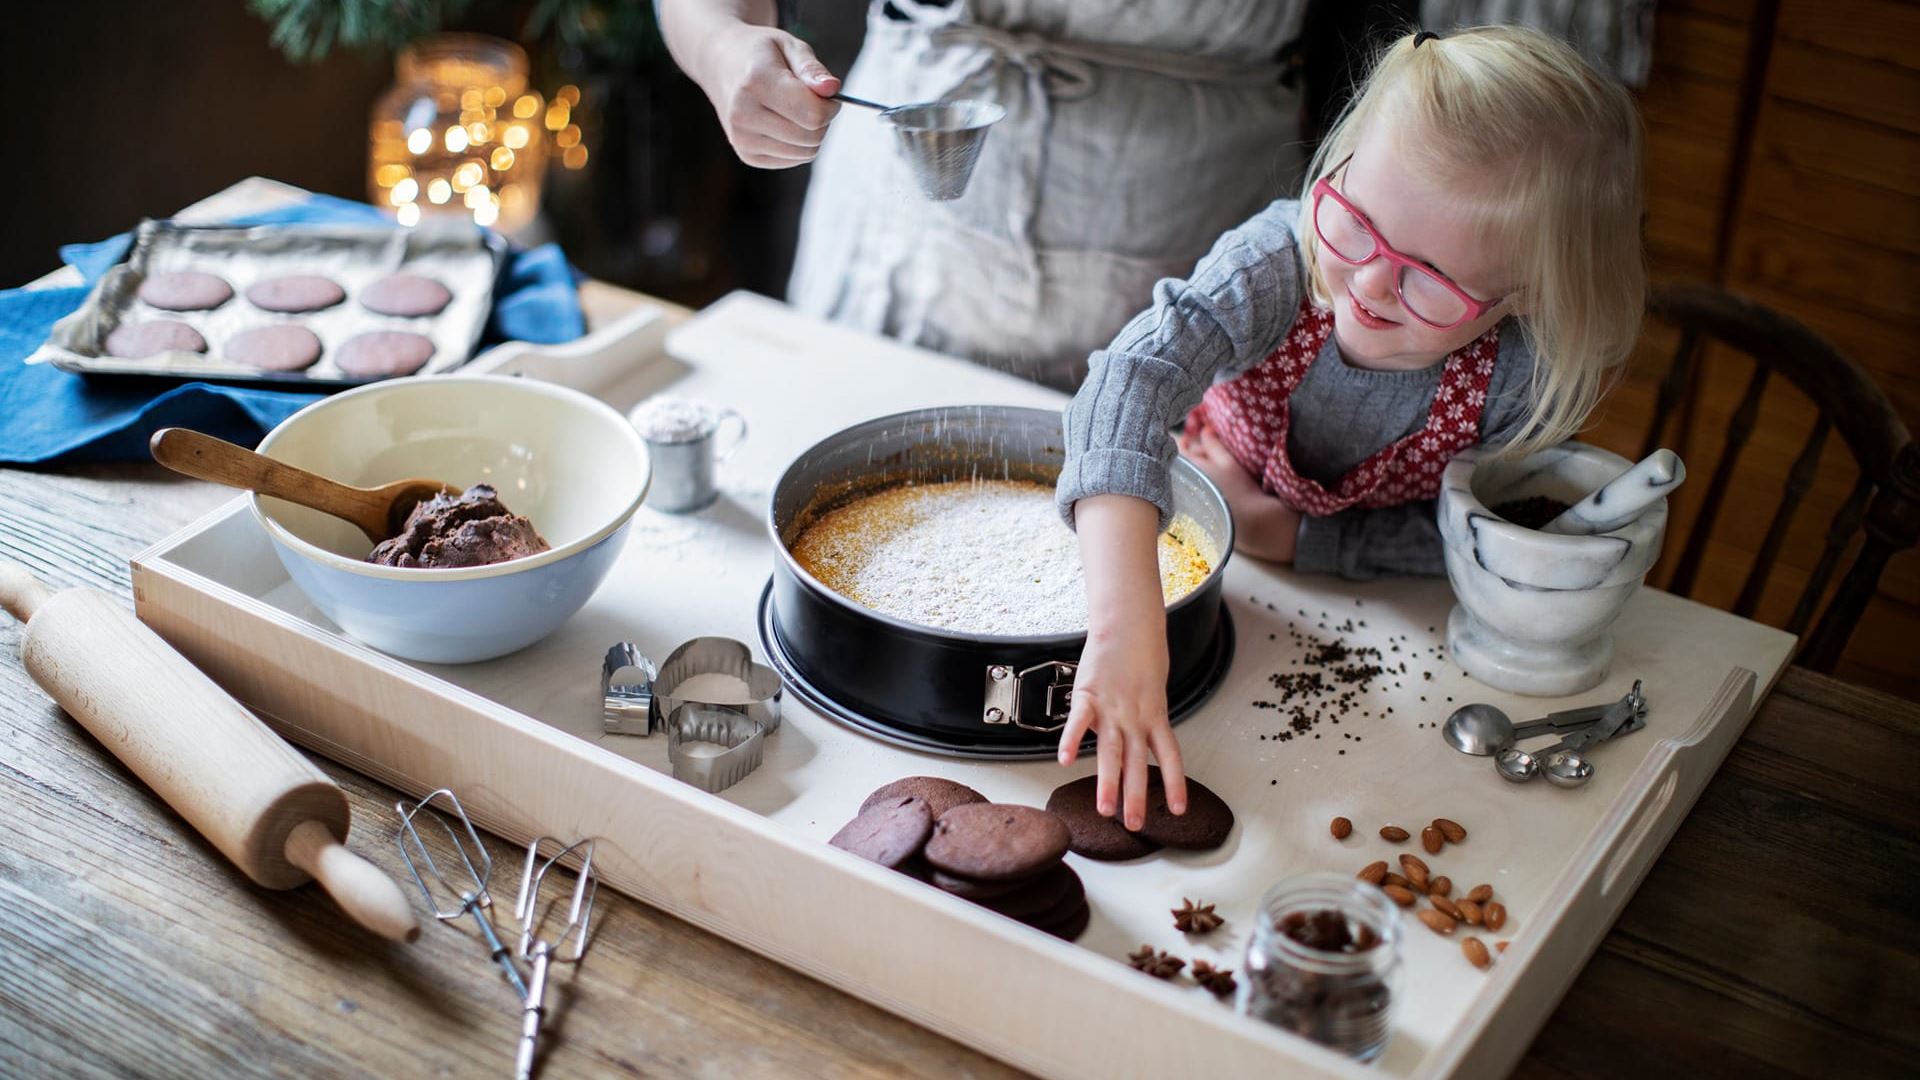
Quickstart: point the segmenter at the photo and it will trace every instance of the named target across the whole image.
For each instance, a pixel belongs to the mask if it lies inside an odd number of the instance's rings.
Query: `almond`
[[[1343,840],[1352,833],[1352,825],[1351,820],[1343,816],[1337,816],[1332,819],[1330,827],[1331,835],[1337,840]]]
[[[1383,878],[1383,884],[1394,886],[1411,890],[1413,886],[1412,882],[1407,878],[1397,873],[1389,872]]]
[[[1398,860],[1403,869],[1410,875],[1416,870],[1423,875],[1430,875],[1430,867],[1419,857],[1410,853],[1404,853],[1398,856]]]
[[[1501,941],[1496,943],[1495,947],[1498,952],[1503,953],[1506,951],[1510,943],[1507,941]]]
[[[1451,893],[1452,885],[1450,878],[1444,875],[1440,875],[1432,878],[1429,883],[1428,890],[1431,895],[1447,896]]]
[[[1462,900],[1457,903],[1462,920],[1471,925],[1482,925],[1484,918],[1484,913],[1480,905],[1470,900]]]
[[[1388,864],[1383,860],[1378,860],[1368,865],[1357,875],[1358,879],[1369,884],[1381,885],[1388,871]]]
[[[1492,959],[1486,946],[1480,939],[1473,937],[1467,937],[1462,940],[1462,950],[1467,959],[1476,967],[1482,969],[1489,967]]]
[[[1383,891],[1401,907],[1411,906],[1415,901],[1415,894],[1403,886],[1388,884],[1383,886]]]
[[[1426,894],[1429,890],[1430,879],[1424,866],[1411,866],[1406,868],[1411,887],[1421,894]]]
[[[1439,911],[1433,910],[1422,910],[1417,913],[1417,917],[1431,929],[1435,932],[1443,935],[1452,933],[1456,925],[1456,921],[1449,916]]]
[[[1459,906],[1453,901],[1445,897],[1429,895],[1428,899],[1433,908],[1440,911],[1457,920],[1462,918],[1463,914]]]
[[[1439,829],[1429,825],[1421,831],[1421,845],[1430,855],[1439,853],[1445,842],[1444,836]]]
[[[1432,823],[1433,827],[1439,830],[1447,841],[1453,843],[1459,843],[1467,839],[1467,831],[1458,823],[1448,818],[1436,818]]]
[[[1489,901],[1484,906],[1482,910],[1483,921],[1487,928],[1494,931],[1500,930],[1505,924],[1507,917],[1507,911],[1503,904],[1496,901]]]
[[[1403,842],[1408,839],[1410,835],[1406,829],[1393,825],[1382,826],[1378,834],[1384,839],[1393,843]]]
[[[1492,885],[1486,884],[1481,884],[1474,887],[1466,894],[1466,898],[1477,903],[1484,903],[1490,900],[1493,895]]]

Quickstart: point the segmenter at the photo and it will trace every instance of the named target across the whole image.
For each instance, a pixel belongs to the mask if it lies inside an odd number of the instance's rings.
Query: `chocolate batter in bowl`
[[[1024,584],[1050,604],[1082,603],[1078,581],[1056,581],[1035,567],[1060,570],[1059,542],[1075,554],[1068,569],[1077,574],[1077,543],[1051,512],[1051,489],[1065,458],[1058,411],[995,406],[956,406],[902,413],[856,424],[814,445],[791,464],[775,486],[767,521],[776,549],[774,572],[760,610],[762,643],[795,692],[820,712],[888,741],[962,757],[1039,758],[1053,753],[1084,636],[1084,609],[1067,619],[1052,610],[1029,614],[994,594],[1018,597]],[[976,578],[1002,566],[1008,574],[1043,577],[1040,582],[942,582],[945,593],[924,610],[849,596],[807,569],[796,553],[808,531],[864,499],[909,504],[943,492],[966,496],[1007,523],[996,547],[997,526],[974,521],[955,539],[976,549],[944,570]],[[1232,522],[1223,498],[1198,470],[1182,461],[1173,466],[1175,538],[1192,553],[1184,563],[1198,579],[1169,594],[1170,707],[1176,722],[1198,707],[1218,684],[1231,660],[1234,633],[1222,597],[1223,568],[1232,548]],[[889,572],[904,591],[924,601],[929,583],[910,571],[910,562]],[[945,618],[956,606],[972,609],[968,619]],[[1034,503],[1035,486],[1049,495],[1044,504]],[[1049,531],[1044,541],[1020,534]]]

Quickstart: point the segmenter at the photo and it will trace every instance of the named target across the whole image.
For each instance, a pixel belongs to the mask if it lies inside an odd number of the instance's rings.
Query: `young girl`
[[[1064,418],[1068,456],[1056,497],[1080,537],[1091,620],[1058,757],[1068,764],[1088,729],[1098,736],[1098,809],[1137,829],[1145,818],[1148,752],[1161,764],[1169,809],[1184,813],[1186,794],[1179,749],[1166,717],[1167,640],[1154,543],[1170,515],[1169,466],[1177,445],[1168,430],[1185,416],[1177,448],[1219,485],[1233,512],[1239,552],[1306,570],[1356,576],[1442,572],[1434,505],[1441,469],[1454,453],[1479,443],[1523,454],[1576,432],[1636,337],[1644,303],[1639,122],[1628,94],[1559,41],[1529,30],[1503,27],[1408,35],[1391,45],[1315,155],[1298,200],[1279,200],[1219,240],[1187,281],[1161,280],[1152,303],[1101,352]]]

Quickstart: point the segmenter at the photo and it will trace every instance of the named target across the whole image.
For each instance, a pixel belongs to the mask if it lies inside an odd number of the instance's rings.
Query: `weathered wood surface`
[[[18,627],[0,631],[0,935],[0,1045],[7,1075],[475,1075],[505,1070],[514,1047],[514,1004],[469,930],[431,927],[415,946],[393,946],[351,926],[316,889],[274,894],[252,886],[44,697],[18,667]],[[1909,891],[1920,871],[1920,706],[1791,668],[1521,1066],[1518,1076],[1828,1075],[1841,1060],[1857,1075],[1899,1075],[1920,1050],[1920,921]],[[1012,1075],[1001,1064],[611,892],[603,896],[596,941],[581,970],[561,973],[545,1075]],[[83,584],[127,596],[127,557],[225,499],[227,492],[139,466],[88,466],[53,472],[0,470],[0,556],[25,562],[53,586]],[[351,845],[396,875],[405,873],[389,841],[396,793],[325,761],[320,764],[348,790],[356,816]],[[514,853],[497,844],[495,884],[510,893],[517,870]]]

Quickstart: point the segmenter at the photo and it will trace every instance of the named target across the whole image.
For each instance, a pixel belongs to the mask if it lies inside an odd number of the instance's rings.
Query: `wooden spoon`
[[[372,488],[350,486],[275,460],[207,434],[183,428],[165,428],[156,432],[149,443],[153,460],[169,469],[191,477],[274,497],[339,517],[357,526],[376,544],[400,533],[409,514],[418,503],[443,492],[457,493],[457,489],[436,480],[420,478],[405,479]]]

